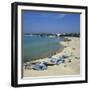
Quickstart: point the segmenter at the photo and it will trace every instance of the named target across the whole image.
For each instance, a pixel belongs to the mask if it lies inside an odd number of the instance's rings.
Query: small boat
[[[65,62],[65,60],[61,57],[57,59],[55,58],[53,58],[49,61],[52,63],[56,65],[58,65]]]
[[[48,56],[48,58],[52,58],[52,56]]]
[[[32,64],[28,62],[29,63],[25,63],[24,66],[25,69],[31,69],[31,66]]]
[[[40,70],[38,71],[47,70],[47,65],[42,62],[41,63],[37,63],[33,65],[32,64],[32,69],[35,70]]]
[[[70,57],[67,55],[63,55],[60,57],[65,58],[63,59]]]

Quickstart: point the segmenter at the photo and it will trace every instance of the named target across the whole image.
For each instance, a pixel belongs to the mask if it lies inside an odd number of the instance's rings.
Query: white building
[[[58,38],[61,34],[59,33],[57,34]]]

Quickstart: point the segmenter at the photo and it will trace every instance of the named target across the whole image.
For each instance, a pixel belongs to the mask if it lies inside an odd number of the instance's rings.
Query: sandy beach
[[[63,55],[64,54],[68,55],[69,57],[65,59],[65,62],[58,65],[48,66],[47,70],[39,71],[31,69],[27,69],[23,68],[23,76],[26,77],[33,77],[48,76],[53,76],[68,75],[79,75],[80,73],[80,38],[74,37],[67,37],[72,41],[63,41],[59,43],[61,44],[65,47],[64,48],[61,52],[59,52],[52,56],[54,58],[56,58]],[[42,58],[44,59],[40,59],[33,62],[42,61],[47,61],[48,63],[48,58]]]

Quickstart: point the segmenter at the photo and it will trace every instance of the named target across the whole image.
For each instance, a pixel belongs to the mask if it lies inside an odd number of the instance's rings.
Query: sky
[[[67,33],[80,32],[80,14],[73,13],[69,13],[55,12],[50,12],[34,11],[28,11],[30,10],[26,11],[24,11],[26,10],[22,11],[22,22],[23,32],[26,33],[65,33],[63,32]]]

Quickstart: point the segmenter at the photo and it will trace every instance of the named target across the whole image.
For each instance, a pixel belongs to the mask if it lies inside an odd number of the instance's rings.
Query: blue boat
[[[35,70],[42,71],[43,70],[47,70],[47,65],[42,62],[41,63],[37,63],[33,65],[32,64],[32,69]]]
[[[65,62],[64,58],[61,57],[57,59],[55,58],[53,58],[49,61],[52,63],[56,65],[58,65]]]

